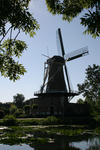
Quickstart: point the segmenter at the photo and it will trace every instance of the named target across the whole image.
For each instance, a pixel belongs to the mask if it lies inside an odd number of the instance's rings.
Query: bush
[[[4,125],[9,126],[15,126],[17,122],[16,118],[12,115],[6,115],[3,119]]]
[[[31,106],[30,105],[26,105],[23,107],[25,111],[25,113],[29,115],[29,111]]]
[[[23,113],[23,109],[18,109],[21,115]]]
[[[10,114],[12,115],[16,112],[18,108],[14,105],[12,104],[9,110],[10,110]]]
[[[96,133],[100,134],[100,127],[97,127],[95,130]]]
[[[4,111],[2,110],[0,110],[0,119],[2,119],[5,115]]]
[[[33,111],[34,109],[34,114],[36,109],[37,110],[38,109],[38,105],[37,104],[33,104],[32,107]]]
[[[23,110],[21,109],[17,109],[15,113],[14,114],[15,117],[19,117],[23,112]]]
[[[47,124],[51,125],[52,123],[52,125],[57,124],[58,120],[55,116],[50,116],[46,118],[46,120]]]
[[[29,115],[22,113],[24,114],[21,114],[17,117],[20,118],[35,118],[36,115],[32,114],[29,114]]]
[[[4,107],[0,107],[0,110],[3,110],[5,114],[5,115],[9,114],[9,108]]]
[[[21,119],[17,121],[18,124],[26,126],[25,125],[27,126],[30,125],[40,125],[39,122],[39,120],[37,119]]]

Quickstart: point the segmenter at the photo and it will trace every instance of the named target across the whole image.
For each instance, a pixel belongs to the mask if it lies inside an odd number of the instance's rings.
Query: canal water
[[[12,145],[14,146],[6,145],[2,145],[1,143],[0,148],[0,150],[100,150],[100,136],[90,135],[82,135],[73,137],[63,136],[54,135],[53,137],[50,137],[54,139],[54,142],[42,144],[32,145],[25,145],[27,144],[19,145]]]

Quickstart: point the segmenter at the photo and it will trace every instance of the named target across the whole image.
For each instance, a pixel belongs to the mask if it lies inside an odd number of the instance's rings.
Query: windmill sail
[[[63,44],[61,32],[59,27],[58,32],[58,33],[60,41],[61,49],[63,59],[65,54],[65,53]],[[65,63],[64,70],[65,68],[66,79],[67,77],[68,86],[69,94],[71,92],[71,88],[68,75],[66,64]],[[67,88],[67,87],[66,86],[66,88]]]
[[[62,54],[62,57],[64,57],[65,53],[63,43],[61,33],[60,29],[59,27],[58,32],[60,41]]]
[[[88,47],[86,47],[88,46],[84,47],[80,49],[79,49],[67,54],[64,56],[65,60],[66,61],[70,61],[74,59],[76,59],[83,56],[88,54],[89,52],[88,51]]]

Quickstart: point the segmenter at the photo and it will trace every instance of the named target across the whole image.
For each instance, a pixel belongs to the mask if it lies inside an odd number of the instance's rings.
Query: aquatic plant
[[[96,133],[100,134],[100,127],[97,127],[95,130]]]
[[[47,140],[43,138],[32,138],[30,137],[26,138],[14,136],[11,137],[11,136],[7,138],[2,138],[0,139],[0,143],[5,144],[9,145],[7,144],[11,145],[20,144],[26,143],[24,144],[40,144],[41,143],[42,144],[47,142]]]

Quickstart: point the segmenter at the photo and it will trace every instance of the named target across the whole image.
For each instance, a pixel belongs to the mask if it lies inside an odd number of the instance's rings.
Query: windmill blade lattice
[[[74,51],[65,55],[64,54],[65,61],[70,61],[74,59],[76,59],[85,55],[89,54],[87,45],[86,47],[84,47],[80,49]]]

